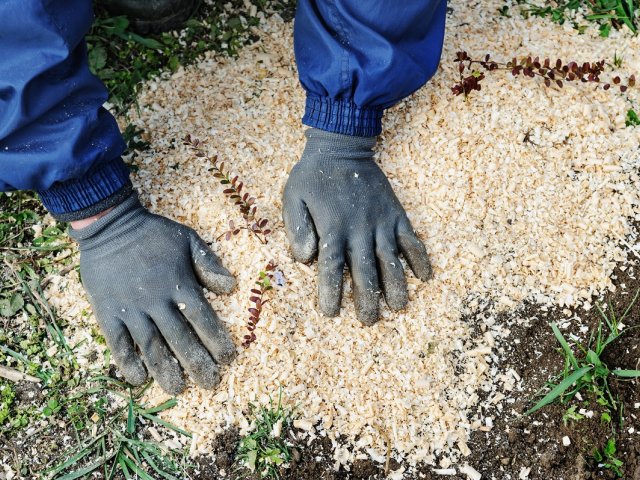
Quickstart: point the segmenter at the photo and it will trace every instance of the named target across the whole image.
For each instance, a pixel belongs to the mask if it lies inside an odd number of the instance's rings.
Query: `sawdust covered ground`
[[[626,258],[624,240],[631,234],[630,218],[637,217],[640,128],[624,128],[624,116],[631,103],[625,96],[584,86],[547,89],[528,79],[514,80],[503,74],[491,75],[467,102],[449,93],[457,78],[455,50],[464,49],[477,58],[489,53],[498,60],[530,54],[577,61],[610,60],[614,50],[591,30],[580,36],[568,25],[561,27],[538,19],[500,18],[496,11],[503,2],[489,1],[470,7],[466,2],[452,1],[441,69],[425,87],[387,113],[377,157],[431,255],[436,274],[430,283],[421,283],[409,274],[410,304],[405,312],[394,315],[384,309],[382,321],[373,327],[363,328],[355,318],[348,281],[341,316],[327,319],[316,313],[316,269],[292,262],[280,220],[281,194],[288,173],[303,149],[302,109],[305,95],[297,81],[292,44],[292,25],[276,17],[265,20],[257,30],[261,40],[241,51],[238,59],[209,58],[169,77],[149,82],[139,98],[140,113],[130,112],[151,141],[151,150],[134,160],[140,169],[132,178],[150,209],[193,226],[213,247],[240,282],[231,296],[209,298],[239,345],[245,332],[249,292],[259,271],[272,259],[287,278],[284,286],[275,290],[256,333],[259,339],[228,368],[218,389],[212,392],[192,387],[166,417],[197,434],[191,452],[206,452],[213,437],[232,424],[246,430],[248,402],[265,402],[281,388],[286,402],[299,408],[301,428],[336,441],[335,463],[348,463],[358,455],[383,460],[387,437],[400,460],[434,462],[444,469],[470,454],[467,442],[473,431],[493,424],[479,415],[479,402],[498,404],[518,380],[495,366],[496,343],[514,341],[498,317],[484,314],[481,335],[463,319],[489,305],[499,311],[514,309],[524,300],[563,307],[591,308],[591,295],[610,289],[612,269]],[[207,151],[218,156],[257,198],[261,215],[270,219],[275,230],[266,246],[245,231],[228,241],[215,241],[231,220],[240,223],[240,213],[222,195],[222,187],[208,170],[212,164],[193,157],[180,140],[188,133],[207,141]],[[611,32],[617,49],[625,57],[623,72],[640,71],[639,39]],[[83,305],[78,282],[66,285],[64,297],[52,300],[64,314],[73,317]],[[161,402],[164,394],[155,387],[150,396]]]

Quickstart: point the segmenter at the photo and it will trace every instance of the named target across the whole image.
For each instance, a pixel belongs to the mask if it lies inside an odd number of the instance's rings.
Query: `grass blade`
[[[613,374],[619,377],[626,378],[639,378],[640,376],[640,370],[612,370]]]
[[[561,345],[566,355],[574,369],[578,369],[578,363],[573,353],[566,340],[560,331],[556,323],[551,323],[551,327],[558,341]]]
[[[188,438],[192,438],[192,434],[184,430],[163,420],[156,416],[151,414],[141,412],[141,415],[145,418],[159,424],[188,437]]]
[[[585,366],[575,371],[561,382],[554,388],[539,402],[532,408],[525,413],[525,415],[529,415],[543,407],[551,403],[558,398],[570,387],[585,374],[593,369],[593,366]]]
[[[141,478],[144,480],[154,480],[150,475],[145,472],[132,460],[126,456],[123,455],[122,458],[123,460],[130,469]]]
[[[135,420],[133,404],[133,399],[131,396],[129,399],[128,411],[127,422],[127,433],[132,436],[135,431]]]
[[[144,450],[142,450],[141,453],[144,458],[149,465],[153,468],[156,473],[167,480],[179,480],[178,478],[166,472],[158,467],[155,463],[150,455]]]
[[[101,458],[101,459],[85,467],[70,473],[64,475],[57,478],[57,480],[72,480],[83,477],[106,463],[116,454],[114,453],[109,456]]]
[[[150,414],[158,413],[171,408],[175,406],[177,404],[177,400],[174,398],[172,398],[161,404],[155,407],[154,407],[147,409],[141,410],[141,413],[145,413]]]
[[[71,457],[61,464],[54,468],[45,472],[46,473],[52,476],[54,476],[58,473],[64,470],[68,467],[74,464],[91,452],[91,449],[85,448],[75,455]]]

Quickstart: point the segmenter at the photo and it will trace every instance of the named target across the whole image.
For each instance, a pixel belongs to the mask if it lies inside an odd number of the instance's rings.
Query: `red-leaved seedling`
[[[277,266],[276,264],[271,261],[266,266],[264,271],[260,271],[258,280],[254,283],[260,288],[252,288],[249,301],[254,305],[248,309],[250,316],[246,326],[250,334],[245,335],[242,343],[243,347],[248,348],[256,339],[255,330],[260,320],[261,314],[265,305],[270,301],[265,299],[265,294],[269,291],[273,289],[272,282]]]
[[[612,84],[623,93],[636,85],[635,75],[630,75],[625,82],[618,76],[614,77],[611,82],[602,81],[601,76],[605,71],[606,67],[605,61],[587,62],[580,64],[574,61],[565,63],[560,59],[556,59],[554,63],[548,58],[541,61],[539,57],[533,58],[529,56],[519,60],[515,57],[509,62],[497,62],[491,59],[490,54],[485,55],[484,60],[479,60],[471,58],[466,51],[458,51],[454,62],[458,62],[459,80],[451,89],[454,95],[463,95],[466,99],[471,92],[481,90],[481,81],[486,78],[485,73],[501,70],[509,71],[514,78],[520,75],[526,77],[543,79],[542,84],[546,87],[556,86],[561,89],[566,82],[594,83],[606,90],[612,89]]]
[[[212,167],[208,170],[213,173],[214,178],[218,179],[221,185],[225,186],[223,192],[239,209],[245,222],[245,226],[236,226],[232,219],[229,222],[229,229],[219,237],[228,240],[233,236],[238,234],[242,230],[248,230],[256,236],[262,244],[268,243],[267,236],[272,232],[267,226],[269,221],[256,215],[257,207],[255,204],[256,199],[247,192],[242,193],[244,185],[237,175],[232,177],[225,169],[225,162],[218,163],[217,156],[209,157],[202,148],[203,142],[196,138],[192,138],[189,134],[183,139],[183,144],[188,146],[198,158],[207,159],[212,163]]]

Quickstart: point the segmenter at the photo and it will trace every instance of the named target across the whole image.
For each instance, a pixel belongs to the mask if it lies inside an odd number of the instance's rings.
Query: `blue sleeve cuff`
[[[102,164],[88,171],[86,175],[81,178],[56,183],[49,189],[38,192],[42,202],[49,212],[60,220],[67,220],[82,218],[76,215],[80,212],[92,212],[98,204],[103,210],[112,206],[110,200],[118,199],[124,191],[130,193],[132,187],[129,177],[129,169],[120,157],[118,158],[110,162]]]
[[[382,120],[384,109],[377,107],[362,107],[358,106],[350,100],[341,100],[307,94],[305,112],[302,121],[304,125],[334,133],[355,136],[370,137],[379,135],[382,130]]]

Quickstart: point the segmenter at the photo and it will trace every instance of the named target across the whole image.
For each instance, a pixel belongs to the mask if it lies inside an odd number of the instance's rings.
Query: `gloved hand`
[[[307,143],[301,159],[293,168],[285,187],[283,202],[283,220],[294,258],[304,264],[311,261],[318,255],[318,271],[319,309],[327,316],[337,315],[340,309],[344,266],[346,260],[352,276],[356,314],[361,322],[368,325],[375,323],[378,319],[380,288],[389,307],[394,310],[405,308],[408,297],[403,268],[399,258],[400,251],[417,277],[426,281],[431,275],[431,267],[425,247],[416,235],[403,209],[385,175],[373,160],[374,137],[357,137],[331,133],[312,128],[306,130]]]
[[[79,244],[81,256],[80,269],[83,283],[114,360],[129,383],[136,385],[142,384],[148,377],[144,367],[167,393],[178,394],[186,387],[180,364],[198,385],[208,389],[216,386],[220,379],[218,364],[228,364],[235,356],[236,350],[227,332],[205,297],[202,286],[216,293],[228,293],[236,282],[194,230],[163,217],[152,214],[142,207],[134,192],[130,197],[94,223],[84,228],[68,232]]]

